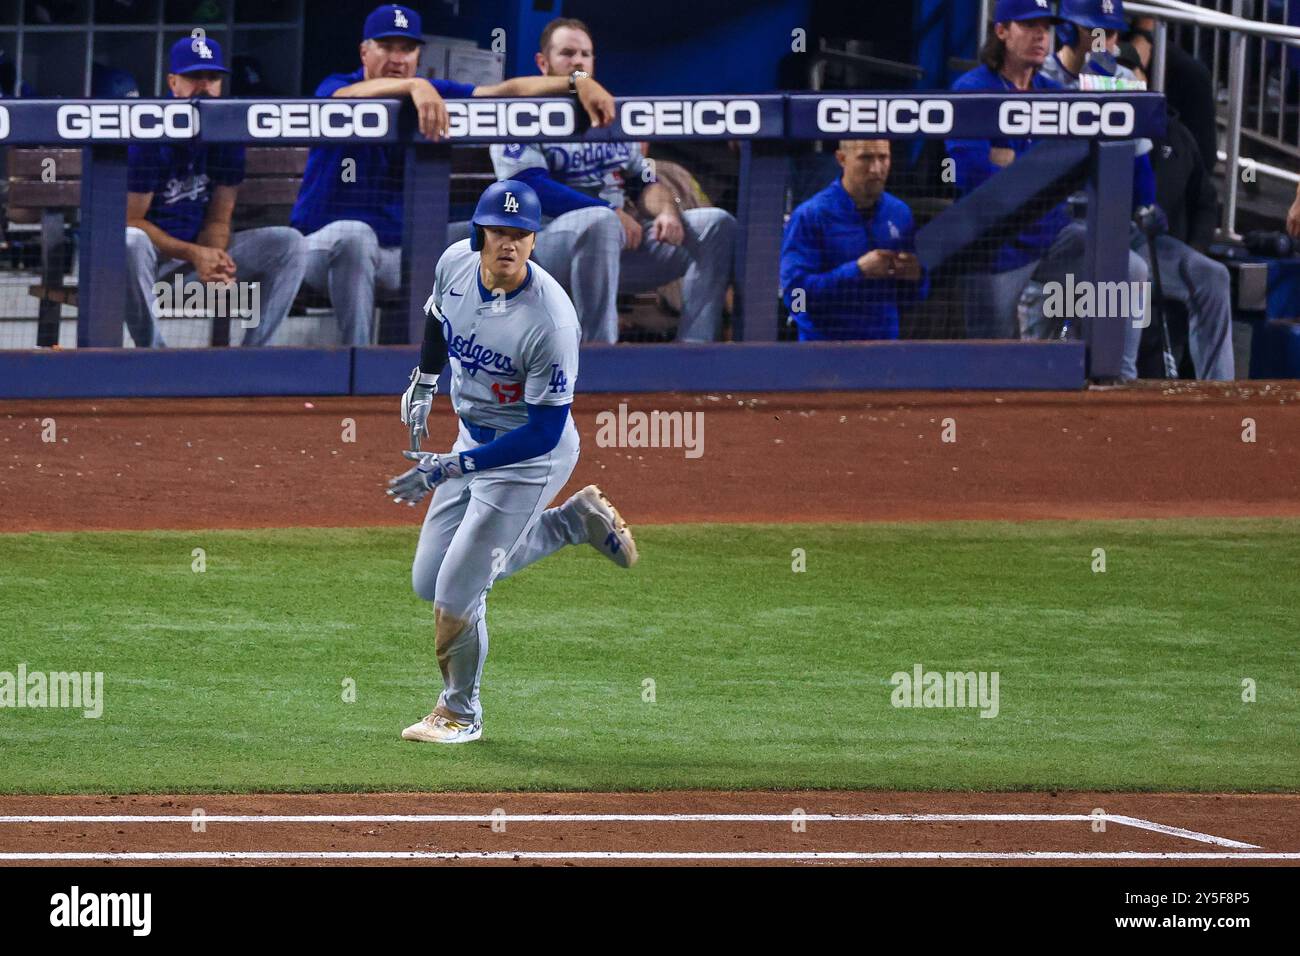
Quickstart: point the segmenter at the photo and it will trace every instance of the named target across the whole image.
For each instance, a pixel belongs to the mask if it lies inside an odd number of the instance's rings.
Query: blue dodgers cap
[[[172,47],[170,53],[170,74],[184,74],[203,71],[231,72],[225,65],[220,43],[212,39],[190,36],[177,41]]]
[[[366,19],[363,34],[363,40],[369,40],[392,37],[404,37],[423,44],[422,23],[419,13],[407,7],[395,4],[384,4],[372,11]]]
[[[1015,21],[1042,19],[1057,20],[1048,0],[998,0],[993,16],[993,22],[1003,23]]]
[[[1100,29],[1118,31],[1123,31],[1127,29],[1122,0],[1061,0],[1060,6],[1059,19],[1089,29]]]

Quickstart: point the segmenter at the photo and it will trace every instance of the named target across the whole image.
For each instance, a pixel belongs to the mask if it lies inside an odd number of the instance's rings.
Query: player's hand
[[[889,250],[877,249],[861,256],[857,261],[858,268],[864,278],[880,279],[895,277],[895,253]]]
[[[616,212],[625,232],[625,249],[632,251],[640,247],[643,236],[643,227],[637,219],[621,209]]]
[[[675,246],[681,245],[684,240],[684,227],[682,219],[678,213],[671,211],[666,211],[658,214],[653,221],[654,237],[657,241]]]
[[[397,504],[404,502],[413,507],[426,496],[428,492],[449,479],[462,477],[459,453],[439,454],[409,451],[403,451],[403,456],[416,462],[416,466],[389,480],[387,493]]]
[[[1006,167],[1012,164],[1015,159],[1015,154],[1012,149],[1003,147],[991,147],[989,157],[991,162],[1000,167]]]
[[[614,119],[615,111],[614,97],[592,77],[578,79],[576,86],[576,91],[579,101],[587,113],[593,127],[602,128],[610,125]]]
[[[401,422],[409,428],[412,451],[419,451],[419,440],[428,437],[427,421],[433,397],[437,394],[437,377],[422,373],[418,365],[412,370],[409,384],[401,399]]]
[[[198,280],[205,283],[210,282],[222,283],[235,281],[236,267],[234,261],[225,250],[206,246],[196,245],[190,259],[197,275]]]
[[[922,276],[922,270],[920,262],[914,254],[899,251],[894,258],[894,278],[909,281],[919,281]]]
[[[1294,238],[1300,239],[1300,192],[1299,190],[1296,199],[1288,213],[1286,223],[1286,228],[1289,235]]]
[[[410,95],[418,115],[419,130],[426,139],[433,140],[446,139],[449,135],[449,119],[446,103],[431,83],[419,78],[411,80]]]

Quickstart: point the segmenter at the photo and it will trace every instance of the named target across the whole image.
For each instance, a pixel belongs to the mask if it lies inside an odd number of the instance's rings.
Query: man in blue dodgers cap
[[[231,220],[244,174],[244,148],[237,144],[176,143],[134,144],[128,149],[127,224],[127,327],[137,347],[164,346],[156,315],[155,283],[183,274],[185,282],[214,283],[228,287],[234,281],[257,283],[258,315],[242,315],[245,345],[266,345],[287,314],[300,285],[305,265],[303,236],[291,227],[267,227],[231,234]],[[185,37],[172,47],[167,81],[171,96],[182,99],[220,97],[227,72],[220,46],[215,40]]]
[[[315,292],[328,294],[340,326],[342,345],[370,345],[376,288],[390,295],[400,291],[403,218],[404,147],[351,142],[335,146],[319,146],[312,148],[290,222],[308,236],[307,286]],[[416,76],[423,39],[421,17],[415,10],[396,4],[383,4],[366,17],[360,49],[361,68],[349,73],[332,74],[319,84],[316,97],[411,99],[418,113],[420,131],[427,139],[440,140],[448,135],[448,116],[444,98],[561,96],[574,93],[596,127],[608,126],[614,115],[613,97],[593,79],[537,76],[508,79],[498,84],[477,86],[440,79],[429,80]],[[442,247],[446,236],[427,237]]]
[[[1085,225],[1071,220],[1066,203],[1061,203],[998,249],[993,257],[992,274],[964,289],[968,306],[968,336],[1011,339],[1019,335],[1016,314],[1018,299],[1042,262],[1061,272],[1084,273]],[[980,65],[959,77],[952,86],[955,91],[987,91],[1018,94],[1064,91],[1060,85],[1043,74],[1043,67],[1051,52],[1051,32],[1057,20],[1047,0],[998,0],[988,41],[980,53]],[[958,194],[965,195],[1005,169],[1039,141],[1030,137],[1014,139],[952,139],[945,143],[954,162]],[[1125,351],[1121,379],[1137,378],[1136,359],[1142,328],[1149,322],[1145,306],[1124,317]],[[1150,272],[1138,254],[1129,252],[1129,281],[1145,283]]]
[[[1132,248],[1150,267],[1152,245],[1154,245],[1163,298],[1180,302],[1188,312],[1188,347],[1197,379],[1232,380],[1236,376],[1232,331],[1231,279],[1227,268],[1171,233],[1168,219],[1185,220],[1185,213],[1178,209],[1171,218],[1163,210],[1156,216],[1140,216],[1150,225],[1151,239],[1135,226],[1129,235]],[[1085,88],[1084,76],[1098,76],[1145,88],[1133,71],[1117,63],[1112,52],[1125,25],[1122,0],[1061,0],[1058,36],[1061,46],[1045,68],[1067,89]],[[1139,142],[1136,168],[1134,206],[1138,214],[1155,208],[1159,183],[1152,162],[1152,141],[1144,138]],[[1174,201],[1185,201],[1175,188]]]

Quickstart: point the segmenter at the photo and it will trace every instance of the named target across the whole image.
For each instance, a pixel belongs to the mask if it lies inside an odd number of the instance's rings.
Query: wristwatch
[[[577,80],[590,77],[590,73],[582,70],[574,70],[569,77],[569,92],[575,95],[577,91],[576,86]]]

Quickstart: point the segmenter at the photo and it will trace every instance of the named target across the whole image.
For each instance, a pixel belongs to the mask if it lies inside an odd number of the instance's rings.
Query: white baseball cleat
[[[612,503],[596,485],[589,485],[573,495],[565,504],[579,510],[588,535],[588,543],[603,555],[621,567],[630,568],[638,561],[638,554],[632,534],[626,523]]]
[[[482,721],[471,724],[464,723],[433,713],[403,730],[401,737],[406,740],[450,744],[465,743],[480,739],[482,733]]]

